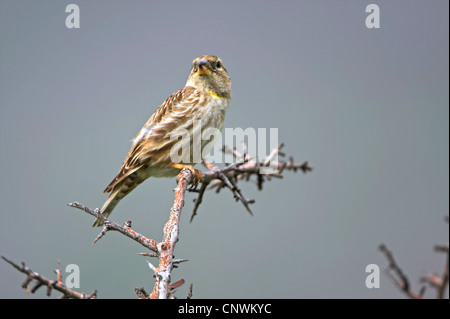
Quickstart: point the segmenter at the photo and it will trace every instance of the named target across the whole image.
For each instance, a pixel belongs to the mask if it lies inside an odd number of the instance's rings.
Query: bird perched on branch
[[[212,55],[204,55],[194,59],[191,71],[185,87],[177,91],[164,101],[146,123],[134,139],[130,150],[118,174],[105,189],[103,193],[111,193],[101,209],[101,213],[107,218],[119,201],[145,180],[150,177],[174,177],[184,168],[191,170],[197,183],[201,180],[201,173],[192,167],[197,163],[200,162],[203,156],[209,153],[218,135],[211,135],[211,139],[195,138],[202,131],[215,130],[220,132],[223,128],[226,111],[230,104],[231,92],[231,81],[221,59]],[[97,219],[92,226],[102,226],[102,221]],[[185,154],[179,155],[180,150]]]

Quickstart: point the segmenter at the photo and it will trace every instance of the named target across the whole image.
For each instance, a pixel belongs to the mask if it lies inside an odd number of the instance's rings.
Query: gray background
[[[100,230],[90,228],[93,218],[65,204],[77,200],[95,209],[107,199],[101,192],[118,171],[132,139],[160,103],[174,91],[184,86],[192,60],[200,54],[215,54],[223,58],[233,82],[233,96],[225,127],[279,128],[279,140],[286,144],[284,151],[299,161],[308,160],[315,169],[310,175],[286,173],[285,178],[266,184],[263,192],[258,192],[254,183],[240,184],[246,196],[255,199],[252,218],[228,191],[207,193],[193,224],[189,224],[194,195],[189,193],[182,215],[180,240],[176,247],[176,257],[190,259],[173,272],[173,281],[183,278],[194,283],[194,298],[404,298],[384,274],[381,278],[381,289],[365,288],[365,266],[374,262],[383,269],[388,264],[376,247],[385,241],[409,276],[416,291],[420,289],[419,278],[429,272],[442,272],[444,257],[433,252],[432,245],[448,241],[448,227],[442,220],[449,210],[448,1],[376,1],[381,11],[381,29],[365,28],[365,7],[372,1],[126,1],[76,1],[81,11],[81,29],[66,29],[65,22],[67,1],[0,1],[0,254],[19,262],[24,260],[32,269],[52,278],[58,258],[63,266],[74,263],[81,267],[81,291],[99,290],[98,297],[135,298],[134,287],[144,287],[150,292],[154,281],[144,258],[135,254],[144,248],[116,233],[109,233],[95,245],[91,243]],[[124,199],[111,217],[119,223],[131,218],[135,229],[159,241],[173,200],[174,179],[150,179]],[[45,289],[30,297],[19,286],[26,277],[0,261],[0,298],[45,297]],[[187,284],[178,291],[179,298],[187,294]]]

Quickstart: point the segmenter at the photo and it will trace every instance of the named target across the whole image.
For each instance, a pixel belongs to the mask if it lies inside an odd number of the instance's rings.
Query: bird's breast
[[[193,117],[197,120],[201,120],[202,126],[214,128],[222,130],[224,124],[226,112],[230,105],[230,98],[225,98],[220,96],[216,94],[210,94],[204,99],[206,100],[199,103],[198,114]]]

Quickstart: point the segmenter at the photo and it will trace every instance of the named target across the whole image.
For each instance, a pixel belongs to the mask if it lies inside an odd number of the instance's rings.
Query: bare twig
[[[449,243],[445,244],[447,245],[436,245],[435,247],[435,251],[440,252],[442,252],[446,254],[446,264],[443,271],[442,275],[440,278],[440,286],[437,287],[437,299],[442,299],[445,297],[445,293],[449,282]],[[447,216],[446,215],[445,220],[448,224],[449,222],[449,217]]]
[[[87,207],[82,204],[77,202],[73,202],[68,204],[68,206],[80,209],[93,216],[102,220],[104,225],[102,230],[93,243],[95,243],[102,237],[107,233],[105,232],[112,230],[117,231],[139,243],[143,246],[149,249],[154,252],[157,252],[157,242],[142,235],[143,234],[138,233],[131,229],[131,221],[127,221],[123,226],[111,221],[102,215],[98,209],[93,210]]]
[[[149,295],[147,293],[144,289],[145,288],[135,288],[135,292],[137,295],[139,300],[140,299],[149,299]]]
[[[413,299],[422,299],[424,295],[426,287],[424,284],[419,293],[415,293],[411,288],[409,280],[398,265],[395,260],[392,253],[387,249],[386,245],[382,244],[379,247],[380,251],[384,254],[389,263],[389,269],[385,270],[387,275],[394,283],[398,287],[409,297]],[[429,274],[420,279],[422,283],[426,283],[437,290],[437,299],[443,299],[449,283],[449,246],[448,243],[445,245],[436,245],[434,249],[437,252],[441,252],[446,253],[446,264],[441,277],[435,274]],[[444,218],[448,224],[448,215]]]
[[[449,255],[448,246],[446,252],[447,256],[446,265],[445,265],[443,273],[441,277],[441,284],[438,288],[437,298],[439,299],[443,299],[445,297],[445,293],[449,282]]]
[[[429,284],[433,288],[435,288],[437,293],[436,298],[438,299],[442,299],[445,297],[445,293],[448,285],[449,279],[449,249],[448,245],[436,245],[433,249],[437,252],[446,253],[446,263],[443,271],[441,276],[433,273],[428,274],[421,279],[421,281]]]
[[[216,188],[218,193],[224,187],[230,188],[236,200],[240,201],[251,215],[253,214],[249,206],[255,200],[249,200],[245,198],[237,185],[238,181],[244,179],[248,181],[252,175],[256,175],[258,190],[262,190],[263,183],[267,180],[271,180],[272,177],[281,178],[284,170],[293,171],[301,170],[304,174],[313,170],[306,162],[296,164],[291,156],[288,161],[278,161],[273,163],[276,156],[284,157],[286,155],[280,151],[285,144],[280,144],[277,148],[273,149],[269,156],[260,163],[251,158],[247,152],[244,143],[244,153],[242,154],[235,149],[224,146],[222,152],[232,155],[238,161],[223,168],[220,168],[209,163],[203,163],[209,170],[202,173],[202,184],[199,191],[196,189],[188,191],[194,192],[198,192],[190,222],[196,216],[199,206],[202,202],[205,191],[208,189]],[[263,169],[272,168],[268,172]]]
[[[198,197],[195,199],[194,200],[194,208],[190,220],[191,223],[193,219],[196,215],[197,211],[199,207],[202,202],[203,196],[209,184],[209,182],[202,182]]]
[[[40,287],[45,286],[47,287],[47,296],[50,296],[51,290],[54,289],[62,293],[64,298],[83,299],[95,299],[96,297],[97,291],[95,291],[90,294],[81,293],[68,288],[68,287],[63,284],[59,260],[58,263],[58,268],[55,272],[57,273],[57,280],[51,280],[33,271],[28,267],[24,263],[20,266],[3,256],[0,257],[16,269],[21,272],[27,275],[27,277],[22,286],[28,293],[29,289],[29,285],[33,280],[36,281],[35,286],[31,289],[31,293],[36,292]]]
[[[384,244],[379,245],[379,249],[385,256],[389,263],[389,269],[387,269],[386,273],[390,278],[396,285],[398,287],[409,297],[413,299],[422,299],[423,297],[424,290],[422,289],[421,293],[418,294],[411,290],[409,280],[402,270],[398,265],[395,260],[393,255]],[[388,271],[391,270],[392,272]]]

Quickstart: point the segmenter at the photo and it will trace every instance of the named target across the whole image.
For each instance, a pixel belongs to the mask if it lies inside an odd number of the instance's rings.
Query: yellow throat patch
[[[209,90],[208,89],[208,93],[212,96],[218,98],[223,98],[216,93],[216,92]]]

